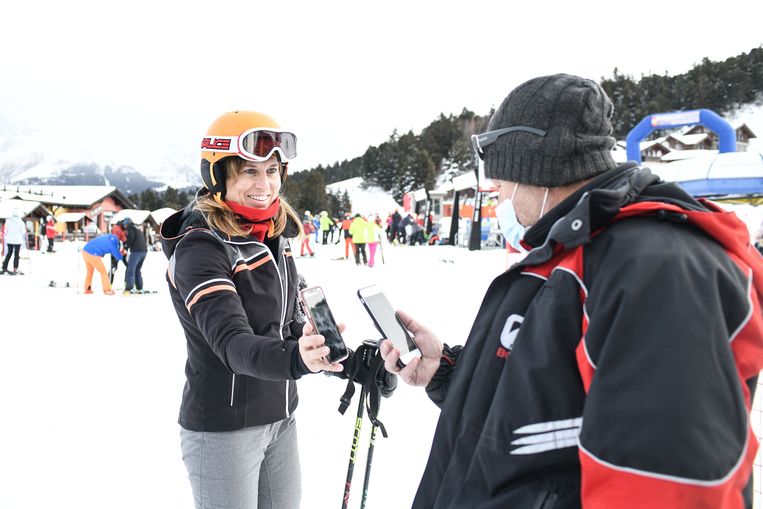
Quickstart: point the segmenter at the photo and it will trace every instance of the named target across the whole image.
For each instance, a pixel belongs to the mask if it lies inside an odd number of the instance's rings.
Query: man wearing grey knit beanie
[[[532,79],[512,90],[494,114],[486,132],[472,138],[487,175],[500,190],[497,214],[507,240],[528,255],[492,281],[464,347],[446,345],[429,329],[404,312],[398,313],[423,355],[400,368],[398,351],[386,340],[381,347],[386,369],[412,385],[425,386],[429,398],[442,409],[428,462],[412,507],[417,508],[737,508],[752,507],[752,466],[758,444],[748,425],[756,377],[763,367],[763,260],[751,245],[745,224],[707,200],[696,200],[674,184],[664,182],[633,162],[616,166],[611,156],[611,101],[597,83],[576,76],[560,74]]]

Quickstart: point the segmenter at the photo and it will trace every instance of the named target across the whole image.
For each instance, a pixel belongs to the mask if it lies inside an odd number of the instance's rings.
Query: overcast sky
[[[232,109],[251,109],[266,112],[297,134],[299,155],[291,167],[293,171],[362,155],[368,146],[383,143],[394,130],[418,132],[441,113],[459,113],[464,106],[479,114],[487,114],[513,87],[535,76],[565,71],[598,80],[616,68],[631,75],[684,73],[705,56],[718,61],[762,45],[763,2],[730,0],[713,4],[674,2],[584,2],[440,1],[400,0],[339,2],[330,0],[217,2],[173,1],[90,2],[70,1],[8,2],[2,9],[0,97],[0,165],[23,151],[36,151],[62,161],[128,164],[148,174],[160,173],[162,167],[198,165],[200,137],[215,117]]]

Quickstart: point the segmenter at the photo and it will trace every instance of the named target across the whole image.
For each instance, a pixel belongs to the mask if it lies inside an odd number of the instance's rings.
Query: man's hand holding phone
[[[382,357],[385,361],[385,367],[388,371],[399,375],[407,384],[417,386],[427,386],[439,367],[442,354],[443,344],[431,330],[415,321],[411,316],[398,310],[397,315],[401,320],[406,329],[413,334],[413,338],[422,356],[410,360],[405,367],[401,369],[398,364],[400,353],[389,339],[383,340],[380,350]]]
[[[344,368],[341,363],[337,363],[333,364],[328,362],[327,357],[329,353],[329,347],[325,345],[325,338],[321,335],[316,333],[309,322],[304,325],[302,335],[299,340],[299,351],[303,362],[311,372],[315,373],[321,371],[341,372]],[[344,324],[337,324],[340,334],[345,328]]]

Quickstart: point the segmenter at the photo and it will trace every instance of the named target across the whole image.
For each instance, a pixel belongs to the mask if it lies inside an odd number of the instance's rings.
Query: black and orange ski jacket
[[[309,372],[299,357],[298,342],[303,323],[297,320],[296,296],[299,281],[286,234],[260,243],[252,238],[231,238],[210,228],[200,213],[188,207],[165,220],[161,229],[163,249],[169,260],[167,276],[172,301],[185,334],[187,347],[186,380],[178,423],[184,428],[193,431],[227,431],[276,422],[287,417],[295,410],[298,400],[295,380]],[[290,224],[290,231],[296,235],[299,227]]]

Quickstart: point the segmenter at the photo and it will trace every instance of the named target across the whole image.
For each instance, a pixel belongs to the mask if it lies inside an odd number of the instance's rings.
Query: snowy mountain
[[[77,143],[65,137],[45,134],[50,128],[23,128],[5,123],[0,117],[0,183],[7,184],[62,185],[112,185],[129,194],[138,193],[148,188],[159,189],[169,186],[178,189],[201,186],[201,182],[194,154],[186,154],[170,143],[164,145],[165,151],[130,149],[133,145],[140,146],[141,142],[127,140],[123,143],[110,144],[105,141],[109,137],[101,133],[93,133],[89,143]]]
[[[86,163],[68,164],[64,162],[60,167],[48,164],[42,161],[36,164],[33,159],[31,164],[19,165],[6,163],[0,166],[0,182],[10,184],[53,185],[112,185],[129,194],[139,193],[147,188],[160,189],[169,186],[179,189],[191,187],[198,187],[201,183],[198,172],[189,168],[181,168],[174,174],[150,176],[145,175],[131,166],[120,166],[115,168],[109,165],[102,166],[96,163]]]

